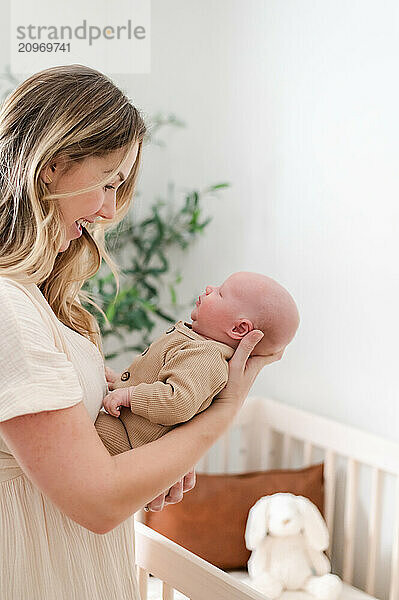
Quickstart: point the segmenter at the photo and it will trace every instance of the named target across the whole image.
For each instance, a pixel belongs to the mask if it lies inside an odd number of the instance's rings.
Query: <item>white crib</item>
[[[399,600],[399,444],[267,398],[252,397],[247,400],[229,431],[214,445],[196,467],[198,473],[234,473],[277,468],[298,468],[325,461],[325,517],[330,534],[330,545],[327,552],[332,564],[332,571],[344,580],[344,590],[341,600]],[[185,598],[192,600],[262,600],[266,597],[245,584],[247,571],[227,573],[210,564],[141,523],[139,514],[136,526],[136,562],[142,600],[179,600]],[[315,600],[311,596],[303,592],[283,592],[281,600]]]

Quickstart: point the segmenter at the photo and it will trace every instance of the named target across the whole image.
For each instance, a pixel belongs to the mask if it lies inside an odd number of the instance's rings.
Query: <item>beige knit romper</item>
[[[225,387],[228,379],[228,362],[235,350],[223,343],[206,338],[193,331],[190,325],[180,320],[159,337],[140,355],[136,357],[130,366],[122,374],[115,383],[115,388],[135,386],[131,399],[131,408],[121,407],[119,418],[109,414],[103,409],[99,412],[95,425],[98,433],[111,455],[121,453],[157,439],[177,425],[186,421],[209,407],[215,395]]]

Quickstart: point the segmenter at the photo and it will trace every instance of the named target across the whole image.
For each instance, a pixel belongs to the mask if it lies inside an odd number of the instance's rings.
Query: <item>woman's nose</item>
[[[110,197],[105,200],[100,210],[97,214],[97,216],[99,216],[105,219],[110,219],[110,220],[114,218],[116,213],[116,194],[114,193],[115,194],[110,194]]]

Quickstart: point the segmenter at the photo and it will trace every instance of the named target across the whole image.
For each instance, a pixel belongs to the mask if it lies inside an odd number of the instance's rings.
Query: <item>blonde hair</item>
[[[130,208],[139,168],[146,127],[141,115],[122,91],[103,73],[79,64],[49,68],[34,74],[19,85],[5,100],[0,111],[0,274],[25,283],[36,283],[59,320],[67,326],[88,338],[97,346],[104,357],[99,326],[94,316],[81,305],[82,300],[94,306],[106,317],[89,293],[81,290],[83,284],[99,270],[103,257],[113,273],[119,289],[118,265],[112,260],[105,247],[105,231],[117,225],[125,216]],[[115,219],[93,223],[63,252],[58,252],[66,232],[57,199],[72,196],[95,189],[113,180],[131,148],[138,141],[138,154],[130,174],[117,190]],[[103,156],[116,150],[125,148],[126,152],[121,161],[105,179],[94,186],[66,194],[49,194],[47,186],[40,177],[40,171],[60,156],[72,164],[91,156]]]

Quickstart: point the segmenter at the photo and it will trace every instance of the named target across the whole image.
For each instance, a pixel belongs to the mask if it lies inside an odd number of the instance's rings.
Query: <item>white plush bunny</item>
[[[339,597],[343,586],[339,577],[330,573],[331,569],[330,563],[323,551],[328,548],[329,538],[328,530],[319,510],[308,498],[287,493],[277,493],[259,499],[249,511],[245,534],[246,547],[253,552],[248,562],[248,570],[252,586],[272,599],[278,598],[284,590],[304,590],[320,600],[334,600]]]

